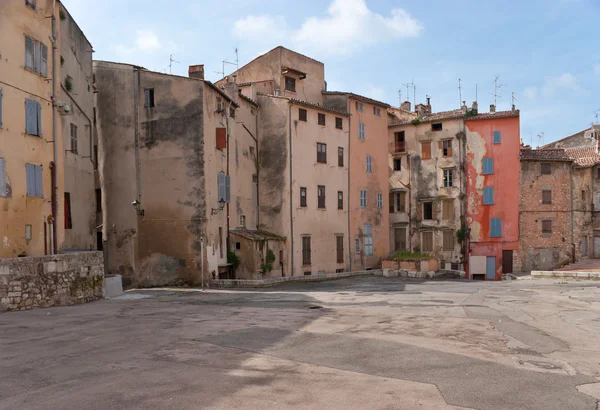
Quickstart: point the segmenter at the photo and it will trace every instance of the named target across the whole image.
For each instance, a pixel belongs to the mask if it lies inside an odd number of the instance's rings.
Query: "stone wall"
[[[104,275],[102,252],[82,252],[39,257],[14,258],[0,259],[0,311],[13,310],[25,310],[40,307],[64,306],[85,303],[102,298],[103,279]]]

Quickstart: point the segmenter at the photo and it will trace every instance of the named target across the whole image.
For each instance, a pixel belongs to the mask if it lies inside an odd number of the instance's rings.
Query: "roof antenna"
[[[172,63],[180,63],[180,62],[173,59],[173,54],[171,54],[169,60],[169,73],[172,74]]]
[[[411,85],[411,83],[407,83],[402,85],[405,86],[407,90],[406,97],[407,95],[407,101],[410,102],[409,95],[409,88]]]
[[[498,83],[499,78],[500,77],[496,76],[494,82],[494,93],[489,93],[492,94],[494,97],[494,106],[497,106],[497,99],[502,97],[498,94],[498,90],[504,85]]]
[[[545,133],[541,132],[537,135],[538,137],[538,148],[544,145],[544,134]]]
[[[515,108],[515,102],[517,102],[518,101],[515,96],[515,93],[513,92],[511,93],[512,105],[512,109],[514,112]]]
[[[402,102],[402,93],[401,89],[398,90],[399,102],[399,107],[401,106]]]
[[[600,113],[600,109],[595,112],[595,116],[596,122],[594,123],[598,124],[599,123]]]
[[[458,82],[459,98],[459,107],[461,106],[462,100],[462,93],[461,84],[461,80],[459,77]]]

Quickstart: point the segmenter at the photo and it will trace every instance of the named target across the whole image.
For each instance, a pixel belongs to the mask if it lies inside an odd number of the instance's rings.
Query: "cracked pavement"
[[[137,409],[160,408],[187,409],[351,409],[596,409],[600,391],[600,282],[558,282],[547,279],[498,282],[436,281],[425,282],[371,276],[317,283],[289,284],[267,289],[239,290],[158,289],[133,291],[118,298],[77,306],[0,314],[0,366],[0,409]]]

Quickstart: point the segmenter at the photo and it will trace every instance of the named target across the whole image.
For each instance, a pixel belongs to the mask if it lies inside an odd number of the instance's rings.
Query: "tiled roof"
[[[600,154],[598,154],[596,147],[583,147],[579,148],[569,148],[565,149],[568,156],[573,159],[576,164],[583,167],[590,166],[600,163]]]
[[[258,103],[252,99],[248,97],[242,93],[240,91],[239,95],[241,98],[255,105],[256,106],[258,106]]]
[[[500,118],[515,117],[519,117],[520,113],[520,110],[509,110],[507,111],[501,111],[478,114],[471,117],[465,118],[465,121],[478,120],[482,120]]]
[[[382,106],[382,107],[389,108],[390,106],[389,104],[376,100],[356,94],[351,92],[333,91],[323,91],[322,94],[327,95],[345,95],[350,97],[364,102]]]
[[[338,114],[345,116],[349,116],[348,112],[338,110],[331,108],[325,107],[318,104],[308,102],[308,101],[296,99],[297,98],[288,98],[292,103],[303,105],[321,110],[330,112]]]
[[[236,235],[255,241],[258,240],[283,240],[284,238],[280,236],[266,231],[258,230],[248,230],[237,229],[233,230],[230,230],[230,233]]]
[[[563,149],[549,149],[543,150],[539,149],[535,150],[527,149],[521,149],[520,154],[521,160],[544,161],[572,161],[572,160]]]
[[[554,142],[545,145],[539,148],[542,149],[567,148],[581,147],[589,145],[589,140],[584,139],[584,135],[587,130],[586,129]]]
[[[464,113],[459,109],[456,110],[439,112],[426,115],[419,119],[419,123],[425,123],[442,120],[464,118]],[[410,124],[418,118],[412,118],[412,119],[396,121],[389,124],[389,126],[405,125]]]
[[[202,80],[202,81],[214,90],[219,93],[222,97],[231,102],[231,104],[235,106],[237,108],[240,106],[236,103],[225,93],[214,84],[211,82],[207,80]]]

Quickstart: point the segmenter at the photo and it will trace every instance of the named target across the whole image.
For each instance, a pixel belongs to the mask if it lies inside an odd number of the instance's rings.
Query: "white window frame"
[[[383,207],[383,195],[382,193],[378,193],[377,196],[377,208],[382,209]]]
[[[365,190],[360,190],[360,196],[359,194],[360,200],[360,208],[366,208],[367,204],[367,191]]]

